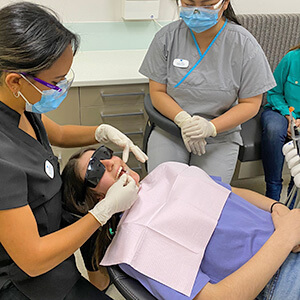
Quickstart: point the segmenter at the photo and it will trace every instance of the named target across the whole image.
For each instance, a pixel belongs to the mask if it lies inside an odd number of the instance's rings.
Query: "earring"
[[[20,93],[18,90],[17,92],[13,92],[13,94],[15,98],[19,98],[20,97]]]

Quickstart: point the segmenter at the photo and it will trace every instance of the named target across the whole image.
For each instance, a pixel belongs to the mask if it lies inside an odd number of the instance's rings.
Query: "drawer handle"
[[[123,152],[121,151],[117,151],[115,152],[114,150],[113,155],[121,157]],[[141,165],[139,163],[138,167],[135,167],[131,168],[133,171],[134,169],[141,170],[142,169]]]
[[[124,132],[124,134],[128,136],[133,135],[143,135],[143,131],[141,129],[138,131],[128,132]]]
[[[113,97],[124,96],[136,96],[143,95],[144,97],[145,93],[144,91],[137,92],[121,93],[105,94],[102,90],[100,93],[103,98]]]
[[[105,114],[101,112],[101,117],[103,118],[120,117],[127,117],[139,115],[144,115],[144,111],[141,109],[140,111],[136,112],[125,113],[113,114]]]
[[[135,171],[142,170],[142,168],[140,164],[139,166],[135,167],[131,167],[131,170]]]

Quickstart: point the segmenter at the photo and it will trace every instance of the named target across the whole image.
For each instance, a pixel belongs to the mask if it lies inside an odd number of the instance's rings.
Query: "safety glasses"
[[[71,68],[68,73],[63,80],[59,81],[57,85],[53,85],[45,81],[31,75],[27,73],[22,72],[20,74],[26,77],[31,78],[37,82],[51,89],[59,92],[63,92],[63,93],[68,90],[73,82],[75,75],[73,70]],[[34,86],[38,91],[42,93],[38,88]]]
[[[101,160],[106,160],[111,159],[113,155],[113,151],[110,149],[104,146],[100,146],[94,153],[90,159],[85,176],[84,185],[93,188],[95,188],[103,176],[105,171],[105,167],[101,162]]]
[[[221,0],[216,3],[217,4],[212,5],[196,6],[183,6],[181,5],[179,6],[180,8],[185,10],[186,11],[190,11],[190,14],[199,13],[200,13],[202,9],[207,10],[212,10],[212,11],[220,9],[224,1],[225,0]]]

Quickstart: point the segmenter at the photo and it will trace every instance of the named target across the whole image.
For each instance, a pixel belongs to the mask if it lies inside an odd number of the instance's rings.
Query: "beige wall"
[[[122,4],[122,0],[87,0],[83,1],[75,0],[39,0],[35,1],[31,0],[31,2],[39,3],[50,7],[57,11],[62,18],[64,22],[84,22],[107,21],[121,21]],[[241,14],[248,13],[300,13],[300,0],[289,0],[285,1],[275,0],[232,0],[232,3],[237,13]],[[175,4],[175,0],[160,0],[160,7],[159,20],[170,20],[174,19],[175,12],[176,8]],[[1,7],[12,1],[10,0],[0,0],[0,7]],[[139,1],[148,1],[146,0],[136,0]]]

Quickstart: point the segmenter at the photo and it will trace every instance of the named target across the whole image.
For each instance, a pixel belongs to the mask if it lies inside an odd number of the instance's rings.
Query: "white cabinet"
[[[145,94],[148,93],[148,84],[128,84],[126,85],[119,85],[97,86],[71,88],[66,98],[58,109],[46,114],[49,118],[61,125],[71,124],[78,125],[85,125],[90,126],[99,125],[103,123],[112,125],[124,133],[136,144],[141,148],[143,143],[143,134],[147,118],[144,108],[143,102]],[[71,155],[81,148],[73,148],[65,149],[53,147],[54,153],[61,159],[61,168],[65,165]],[[136,171],[144,178],[146,172],[143,164],[139,163],[131,153],[128,163],[129,166]],[[121,149],[111,143],[107,145],[114,150],[116,155],[121,155]]]
[[[79,98],[79,88],[71,88],[69,91],[67,96],[62,103],[56,110],[46,113],[46,116],[57,123],[61,125],[80,125],[80,121]],[[61,148],[52,146],[55,155],[59,158],[60,164],[62,169],[72,154],[81,149],[79,148]]]
[[[96,125],[104,123],[109,124],[115,127],[132,139],[135,144],[142,148],[143,140],[143,134],[147,118],[144,108],[143,102],[145,94],[148,93],[148,84],[136,84],[132,85],[119,85],[92,87],[80,87],[80,119],[81,125]],[[129,166],[136,171],[143,177],[145,174],[144,166],[138,162],[131,153],[128,163]],[[107,145],[112,148],[117,155],[121,155],[121,149],[112,144]]]

